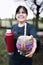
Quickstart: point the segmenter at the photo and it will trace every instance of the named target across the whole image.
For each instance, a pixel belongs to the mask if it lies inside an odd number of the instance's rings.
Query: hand
[[[32,57],[35,52],[35,51],[37,47],[37,43],[35,38],[33,38],[33,47],[30,53],[24,56],[27,57]],[[32,35],[32,37],[33,37],[33,36]]]
[[[27,57],[31,58],[31,57],[34,55],[30,53],[24,56]]]

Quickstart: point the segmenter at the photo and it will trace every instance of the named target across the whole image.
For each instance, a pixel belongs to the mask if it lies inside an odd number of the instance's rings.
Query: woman
[[[13,55],[9,55],[9,65],[32,65],[32,58],[36,50],[37,46],[39,42],[39,40],[36,34],[36,30],[34,26],[28,23],[27,23],[26,22],[26,19],[28,14],[27,9],[23,6],[19,6],[16,11],[16,14],[17,24],[13,25],[12,28],[12,32],[14,33],[15,45],[15,51]],[[25,23],[27,24],[27,30],[26,33],[27,35],[33,37],[34,47],[33,47],[31,52],[26,55],[25,56],[21,55],[20,54],[17,50],[16,46],[17,38],[22,35],[24,35],[24,29]]]

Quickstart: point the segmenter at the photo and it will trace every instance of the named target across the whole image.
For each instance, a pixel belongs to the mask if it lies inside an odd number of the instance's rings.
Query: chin
[[[25,21],[26,20],[19,20],[20,23],[21,21],[21,23]]]
[[[24,21],[19,21],[22,23]]]

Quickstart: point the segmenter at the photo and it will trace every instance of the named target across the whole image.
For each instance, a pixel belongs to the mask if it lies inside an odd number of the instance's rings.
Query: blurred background
[[[8,60],[6,48],[5,35],[6,30],[7,28],[11,28],[12,25],[17,23],[16,18],[15,20],[15,16],[16,8],[20,5],[22,5],[26,7],[28,11],[28,13],[27,22],[36,26],[37,34],[39,36],[41,43],[41,48],[39,52],[38,51],[37,55],[35,54],[33,58],[33,65],[43,65],[43,0],[0,0],[0,65],[8,65]]]

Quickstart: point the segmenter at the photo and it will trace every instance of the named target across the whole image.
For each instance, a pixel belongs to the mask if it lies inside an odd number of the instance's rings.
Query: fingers
[[[28,54],[26,55],[25,56],[25,57],[29,57],[29,58],[33,56],[33,54]]]
[[[35,38],[33,38],[33,47],[30,53],[24,56],[27,57],[32,57],[35,52],[35,51],[37,47],[37,42]]]

